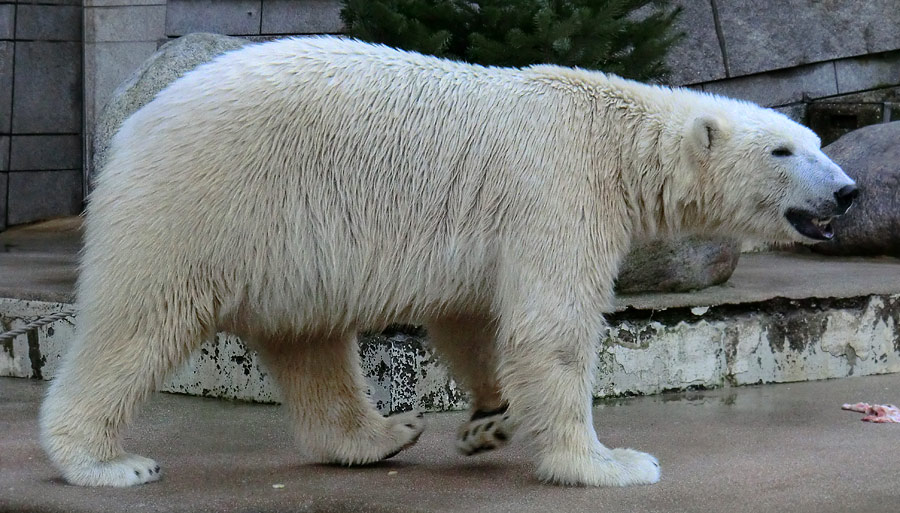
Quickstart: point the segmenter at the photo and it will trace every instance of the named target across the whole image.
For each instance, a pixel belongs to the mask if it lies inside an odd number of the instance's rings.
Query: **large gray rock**
[[[900,257],[900,121],[873,125],[851,132],[824,148],[824,152],[846,171],[850,177],[857,181],[861,194],[848,214],[833,221],[835,236],[831,241],[813,246],[813,250],[821,253],[839,255],[887,255]]]
[[[700,289],[725,282],[730,277],[736,266],[740,256],[740,244],[736,241],[728,239],[712,239],[693,236],[672,240],[653,240],[636,243],[622,264],[616,286],[617,293],[660,292],[680,292]]]
[[[187,72],[223,53],[240,48],[252,42],[244,39],[208,33],[192,33],[165,44],[136,70],[132,75],[115,90],[96,123],[93,141],[93,154],[91,170],[91,179],[102,169],[111,138],[128,117],[153,99],[164,88]]]

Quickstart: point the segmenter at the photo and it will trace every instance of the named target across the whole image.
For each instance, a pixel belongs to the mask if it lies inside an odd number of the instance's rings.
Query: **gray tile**
[[[8,183],[8,225],[13,225],[57,217],[78,214],[82,208],[82,174],[80,169],[76,170],[25,172],[10,172]]]
[[[266,34],[303,34],[338,33],[343,31],[343,23],[340,17],[341,2],[337,0],[263,0],[262,7],[262,26],[261,33]]]
[[[847,94],[831,97],[820,101],[825,101],[833,103],[882,103],[887,102],[900,105],[900,84],[898,86],[867,90],[866,91]]]
[[[0,137],[0,172],[6,172],[9,168],[9,151],[10,137],[4,135]]]
[[[129,6],[94,8],[85,8],[84,22],[85,26],[85,41],[92,42],[123,41],[155,41],[165,36],[165,27],[166,9],[165,5],[150,5],[146,6]]]
[[[62,41],[81,41],[82,13],[81,6],[65,5],[34,5],[20,4],[17,9],[16,20],[16,40]]]
[[[838,88],[839,93],[846,93],[870,89],[882,88],[891,86],[900,85],[900,51],[879,55],[840,60],[835,62]]]
[[[15,13],[15,6],[11,4],[0,4],[0,40],[5,39],[13,39],[14,35]]]
[[[97,117],[102,110],[115,88],[131,75],[143,62],[157,50],[157,44],[154,40],[150,42],[121,42],[85,43],[85,89],[86,93],[85,104],[85,110],[88,126],[92,126]]]
[[[12,110],[13,61],[14,51],[14,43],[7,41],[0,41],[0,133],[10,133]]]
[[[725,78],[726,74],[721,48],[717,37],[711,4],[705,1],[691,0],[676,0],[672,3],[679,6],[683,9],[680,17],[676,23],[676,30],[684,32],[685,36],[681,41],[670,49],[666,61],[671,71],[667,79],[668,83],[676,85],[692,84]]]
[[[59,5],[74,5],[81,6],[83,0],[15,0],[15,3],[22,5],[27,4]]]
[[[873,0],[849,2],[806,0],[763,0],[751,2],[744,0],[714,0],[717,5],[728,56],[731,77],[834,59],[900,48],[900,9],[896,0]]]
[[[167,5],[166,26],[166,35],[171,36],[178,36],[193,32],[208,32],[232,35],[254,35],[260,33],[260,0],[231,0],[225,1],[203,0],[169,0]]]
[[[729,97],[746,100],[765,106],[779,106],[803,100],[805,96],[811,98],[818,98],[837,94],[833,64],[829,62],[805,66],[798,68],[723,80],[704,84],[704,91]]]
[[[80,135],[13,135],[12,140],[9,170],[14,171],[75,169],[82,167],[81,140]]]
[[[17,42],[15,46],[15,57],[16,71],[14,79],[14,97],[12,113],[12,133],[77,133],[81,131],[82,94],[81,83],[82,44],[74,42]]]
[[[165,6],[168,0],[84,0],[84,7],[103,7],[126,6],[151,5],[160,5]]]
[[[4,172],[0,172],[0,230],[6,229],[7,223],[7,200],[8,192],[7,194],[8,182],[8,174]]]

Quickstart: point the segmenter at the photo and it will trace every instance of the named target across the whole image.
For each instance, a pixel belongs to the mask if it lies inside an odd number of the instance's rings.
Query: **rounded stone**
[[[106,152],[111,139],[125,119],[149,102],[163,89],[187,72],[225,52],[240,48],[253,42],[245,39],[206,33],[191,33],[167,43],[151,56],[115,90],[97,120],[93,137],[93,150],[89,183],[93,184],[93,178],[105,162]]]
[[[635,243],[622,264],[616,284],[616,292],[621,293],[662,292],[682,292],[701,289],[728,281],[737,264],[740,256],[740,245],[738,240],[690,236],[671,240],[656,239]]]
[[[832,221],[835,234],[833,240],[812,246],[813,251],[831,255],[868,256],[885,255],[900,258],[900,175],[900,120],[889,123],[872,125],[850,132],[823,149],[826,154],[857,182],[860,194],[847,214]]]

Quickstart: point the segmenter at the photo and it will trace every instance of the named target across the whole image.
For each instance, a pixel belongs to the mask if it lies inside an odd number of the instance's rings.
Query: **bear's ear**
[[[688,139],[693,149],[699,156],[706,155],[726,137],[726,133],[724,122],[719,118],[709,115],[700,115],[693,119],[688,128]]]

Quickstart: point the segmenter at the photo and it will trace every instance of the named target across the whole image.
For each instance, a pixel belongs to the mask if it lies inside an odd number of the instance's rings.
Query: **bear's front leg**
[[[501,316],[500,375],[505,397],[509,400],[510,408],[521,429],[531,437],[537,449],[538,477],[543,480],[564,485],[621,486],[656,483],[660,478],[659,464],[652,455],[628,449],[609,449],[598,441],[592,421],[592,394],[596,356],[596,332],[591,325],[581,326],[580,315],[548,316],[544,311]]]

